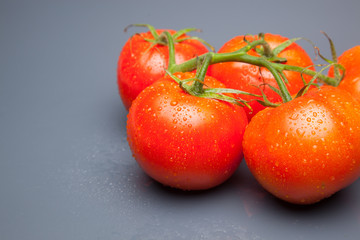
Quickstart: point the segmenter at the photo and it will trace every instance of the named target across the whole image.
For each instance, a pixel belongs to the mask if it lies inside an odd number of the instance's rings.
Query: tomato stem
[[[211,61],[212,57],[211,55],[205,55],[205,56],[201,62],[201,63],[198,69],[197,67],[196,78],[199,81],[195,81],[194,83],[194,87],[196,92],[202,93],[203,92],[204,80],[209,66]]]
[[[259,58],[262,63],[262,66],[267,68],[272,74],[274,77],[276,81],[280,91],[280,95],[284,103],[292,100],[292,98],[284,82],[284,81],[278,71],[272,66],[271,62],[267,61],[266,59],[260,58]]]
[[[175,54],[175,49],[173,36],[167,31],[165,31],[158,37],[160,38],[164,36],[164,37],[167,41],[168,48],[169,54],[168,67],[169,69],[174,68],[172,67],[176,65]]]

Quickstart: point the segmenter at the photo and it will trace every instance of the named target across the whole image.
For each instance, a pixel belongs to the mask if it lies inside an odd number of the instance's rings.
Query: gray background
[[[180,1],[37,1],[1,0],[0,5],[0,240],[85,239],[324,239],[358,239],[360,232],[360,181],[327,200],[312,206],[294,206],[281,202],[265,192],[251,176],[244,162],[234,176],[220,187],[207,191],[194,193],[171,190],[154,182],[143,173],[132,158],[126,139],[126,113],[118,95],[116,83],[116,69],[118,56],[125,41],[134,33],[145,29],[131,29],[127,34],[122,31],[130,23],[149,23],[158,28],[182,29],[188,27],[198,27],[204,32],[194,34],[207,40],[218,49],[228,40],[236,35],[250,33],[269,32],[281,34],[291,38],[302,36],[310,39],[318,45],[324,55],[330,56],[327,40],[319,31],[324,30],[333,38],[339,53],[360,43],[360,1],[349,1]],[[303,40],[301,45],[311,53],[311,46]]]

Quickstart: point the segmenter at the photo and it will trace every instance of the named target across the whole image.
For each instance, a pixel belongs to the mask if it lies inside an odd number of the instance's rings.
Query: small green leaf
[[[282,43],[273,49],[273,54],[276,56],[285,49],[289,46],[294,42],[303,38],[292,38],[294,39],[290,39]]]
[[[190,37],[179,39],[174,40],[177,42],[181,42],[187,40],[197,40],[199,41],[211,49],[211,51],[215,52],[215,48],[210,44],[204,40],[200,38],[195,36],[192,36]]]
[[[279,71],[279,73],[281,77],[287,85],[289,82],[286,76],[282,70],[280,73]]]
[[[254,94],[246,92],[240,90],[224,88],[208,88],[203,90],[206,92],[211,93],[225,93],[236,94],[247,95],[257,97],[263,97],[260,95]]]
[[[128,28],[136,26],[137,27],[147,27],[155,39],[157,39],[159,36],[156,31],[156,30],[152,25],[148,24],[131,24],[129,25],[124,29],[125,33],[128,29]]]
[[[187,29],[182,29],[178,31],[173,35],[174,39],[176,39],[182,35],[187,33],[190,32],[194,31],[199,32],[201,32],[201,30],[196,28],[185,28]]]
[[[257,99],[255,100],[260,103],[262,105],[266,107],[271,107],[275,108],[281,105],[282,104],[271,103],[273,102],[268,101],[264,101]]]
[[[174,75],[169,71],[166,69],[164,69],[166,73],[167,74],[174,80],[178,83],[182,82],[183,80],[180,79]]]
[[[266,95],[260,87],[258,87],[262,94],[262,96],[263,100],[255,99],[255,101],[256,101],[263,105],[263,106],[270,107],[276,107],[280,105],[280,104],[270,102],[268,99]],[[271,86],[269,85],[268,85],[269,87]]]

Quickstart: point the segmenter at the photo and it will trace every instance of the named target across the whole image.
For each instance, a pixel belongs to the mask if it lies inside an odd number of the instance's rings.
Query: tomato
[[[267,108],[259,112],[250,122],[245,132],[243,144],[245,161],[254,176],[265,189],[282,200],[297,204],[309,204],[317,202],[329,196],[351,184],[360,176],[360,104],[353,99],[346,91],[329,86],[323,86],[320,90],[316,88],[311,90],[305,95],[284,104],[276,108]]]
[[[145,39],[155,40],[153,36],[150,32],[142,33],[133,36],[126,42],[120,54],[118,62],[117,75],[117,79],[120,96],[126,109],[128,109],[135,98],[143,89],[165,75],[165,69],[167,69],[168,63],[168,46],[159,44],[152,46],[152,42],[146,41]],[[207,49],[199,40],[190,39],[175,43],[175,60],[177,64],[181,63],[209,51]],[[188,35],[184,34],[177,39],[181,39],[189,37]],[[172,35],[177,31],[171,30],[166,30]],[[165,30],[156,30],[159,35]]]
[[[278,88],[275,80],[272,74],[267,69],[245,63],[237,62],[224,62],[216,64],[210,66],[208,74],[214,77],[225,84],[227,87],[261,95],[260,86],[271,102],[277,102],[281,101],[280,96],[273,91],[267,86],[264,83]],[[278,57],[285,58],[288,60],[285,64],[303,67],[306,67],[314,65],[311,59],[308,55],[299,45],[294,42],[278,54]],[[296,94],[304,85],[302,79],[301,74],[293,71],[285,71],[284,73],[288,80],[287,88],[291,94]],[[244,36],[236,36],[223,45],[218,52],[223,53],[232,52],[238,50],[247,44],[244,40]],[[272,49],[289,39],[279,35],[269,34],[265,34],[265,39],[269,44]],[[251,111],[247,108],[245,109],[250,120],[256,113],[265,108],[260,103],[253,101],[248,104],[252,107],[253,111]],[[256,97],[240,95],[244,100],[249,100],[256,99]],[[252,50],[247,53],[254,56],[259,56],[255,50]],[[249,41],[259,38],[247,37],[245,38]],[[304,75],[304,80],[308,81],[312,78]],[[311,66],[310,70],[315,70]]]
[[[360,102],[360,45],[358,45],[344,52],[338,59],[338,63],[342,65],[345,69],[345,76],[340,83],[338,87],[347,91],[356,99]],[[333,77],[334,75],[334,71],[332,67],[329,71],[329,76]]]
[[[128,114],[127,129],[128,141],[134,157],[142,169],[151,177],[164,185],[184,190],[200,190],[212,188],[222,183],[232,175],[243,159],[242,144],[243,135],[248,121],[243,108],[237,105],[217,100],[193,96],[185,92],[170,76],[166,76],[143,90],[133,102]],[[205,77],[205,84],[210,87],[225,87],[222,83],[211,77]],[[174,75],[183,80],[195,77],[195,73],[178,73]]]

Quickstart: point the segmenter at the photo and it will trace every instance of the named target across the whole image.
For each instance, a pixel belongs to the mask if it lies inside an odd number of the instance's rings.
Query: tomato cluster
[[[316,71],[309,55],[294,41],[282,36],[268,33],[255,36],[237,36],[227,42],[217,53],[209,52],[201,40],[173,30],[157,30],[133,35],[124,46],[118,61],[118,88],[125,107],[129,110],[127,124],[128,141],[135,160],[148,175],[164,185],[185,190],[204,190],[220,185],[232,176],[244,157],[252,174],[267,191],[285,201],[297,204],[312,204],[330,196],[357,180],[360,175],[360,70],[360,45],[343,53],[326,76]],[[316,83],[325,79],[333,80],[339,87]],[[167,41],[159,42],[156,38],[166,31]],[[344,76],[341,82],[335,76]]]

